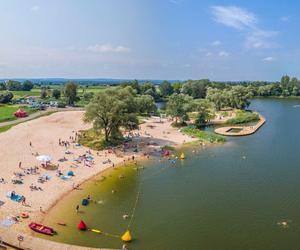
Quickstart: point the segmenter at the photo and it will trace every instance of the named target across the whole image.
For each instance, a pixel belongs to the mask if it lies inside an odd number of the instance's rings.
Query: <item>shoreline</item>
[[[106,150],[100,152],[100,157],[96,156],[96,151],[92,151],[95,158],[95,165],[90,168],[80,166],[74,170],[76,174],[74,181],[66,182],[59,180],[55,177],[43,185],[44,192],[31,191],[25,188],[32,182],[34,182],[37,176],[28,175],[24,176],[25,184],[19,185],[14,185],[10,183],[0,184],[0,197],[5,203],[2,207],[1,219],[3,220],[12,214],[19,214],[25,210],[30,216],[28,220],[23,219],[18,223],[5,230],[0,229],[0,233],[4,241],[15,245],[19,245],[15,237],[20,234],[24,237],[22,245],[27,248],[31,248],[36,250],[41,249],[38,245],[34,245],[35,238],[37,242],[46,241],[40,238],[33,237],[34,233],[29,229],[27,225],[30,221],[34,221],[38,222],[43,221],[48,212],[66,195],[74,190],[71,183],[74,183],[82,185],[95,177],[112,168],[111,164],[106,165],[102,163],[105,158],[111,158],[116,167],[120,165],[124,162],[129,163],[126,159],[130,158],[134,155],[137,161],[143,160],[145,153],[148,154],[165,145],[178,147],[187,142],[196,141],[196,139],[191,138],[179,132],[177,129],[170,126],[170,121],[164,120],[161,124],[151,118],[141,125],[141,130],[139,131],[142,135],[139,142],[145,144],[138,153],[129,151],[124,153],[123,157],[119,157],[114,154],[102,155]],[[22,159],[22,164],[28,167],[36,163],[32,151],[30,147],[24,148],[25,145],[32,141],[36,151],[46,154],[50,151],[50,155],[58,159],[61,154],[61,147],[55,146],[59,137],[63,138],[77,131],[90,128],[85,124],[83,124],[78,114],[82,116],[83,112],[79,111],[69,111],[56,113],[27,122],[19,124],[8,131],[0,134],[0,138],[3,143],[11,138],[11,142],[4,148],[4,152],[0,152],[0,165],[1,175],[5,174],[4,178],[7,182],[13,171],[20,171],[16,163]],[[25,207],[15,202],[9,200],[3,195],[10,190],[16,190],[16,193],[26,196],[26,201],[29,200],[30,207]],[[88,148],[82,147],[79,149],[72,148],[74,155],[85,152]],[[18,139],[13,136],[16,131],[21,138],[22,144],[13,142]],[[41,169],[41,173],[50,172],[53,176],[53,172]],[[39,211],[38,207],[43,207],[43,214]],[[64,170],[71,162],[62,166]],[[59,249],[58,246],[53,246],[53,249]],[[47,241],[47,245],[54,241]],[[51,135],[47,134],[50,129]],[[157,127],[154,130],[151,126]],[[30,134],[35,134],[31,138]],[[57,185],[49,185],[49,183]],[[75,245],[73,249],[77,249]],[[21,151],[24,155],[20,154]]]

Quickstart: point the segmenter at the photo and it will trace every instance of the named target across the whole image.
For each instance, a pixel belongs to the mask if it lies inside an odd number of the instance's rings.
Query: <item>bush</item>
[[[58,102],[57,107],[60,108],[65,108],[66,107],[66,103],[64,102]]]
[[[8,103],[12,100],[13,96],[12,92],[7,91],[1,94],[0,95],[0,103],[4,104],[7,103]]]
[[[248,111],[246,111],[238,110],[235,117],[228,120],[227,123],[228,124],[232,125],[239,124],[247,123],[257,121],[259,120],[259,115],[256,113]]]
[[[182,132],[190,136],[198,138],[201,142],[218,143],[220,143],[225,142],[225,138],[222,136],[215,134],[211,132],[200,130],[198,129],[194,126],[189,126],[182,129]]]
[[[61,95],[61,91],[58,89],[54,89],[52,92],[52,97],[56,98],[54,99],[59,99]]]

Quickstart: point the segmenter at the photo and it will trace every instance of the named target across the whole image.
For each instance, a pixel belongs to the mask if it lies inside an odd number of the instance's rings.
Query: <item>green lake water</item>
[[[256,110],[266,117],[267,122],[255,135],[244,137],[230,137],[224,145],[211,147],[193,152],[194,148],[185,149],[187,159],[173,164],[166,161],[160,162],[154,158],[144,163],[145,169],[138,171],[129,166],[105,172],[106,179],[101,182],[101,176],[83,185],[83,190],[73,192],[60,201],[50,212],[43,223],[54,227],[59,233],[52,240],[85,246],[119,248],[122,244],[121,239],[90,232],[80,232],[75,228],[80,219],[84,220],[89,228],[99,229],[108,233],[120,235],[125,231],[129,221],[122,218],[122,214],[129,214],[135,202],[137,191],[142,180],[141,191],[131,229],[134,240],[129,245],[129,249],[150,250],[170,250],[200,249],[211,250],[256,249],[260,250],[277,249],[300,249],[300,107],[293,106],[300,104],[300,100],[258,99],[252,102],[251,108]],[[82,213],[76,214],[75,208],[89,194],[95,202],[85,207],[81,207]],[[287,229],[276,223],[285,220],[289,223]],[[58,221],[67,222],[67,227],[57,226]],[[126,176],[121,180],[120,175]],[[117,190],[113,195],[112,190]]]

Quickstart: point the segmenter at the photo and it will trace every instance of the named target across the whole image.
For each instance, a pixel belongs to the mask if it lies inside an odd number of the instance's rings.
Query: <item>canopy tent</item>
[[[18,118],[22,118],[27,117],[27,112],[21,109],[19,109],[13,114]]]
[[[46,155],[40,155],[36,157],[37,160],[43,162],[50,162],[52,158],[50,156]]]

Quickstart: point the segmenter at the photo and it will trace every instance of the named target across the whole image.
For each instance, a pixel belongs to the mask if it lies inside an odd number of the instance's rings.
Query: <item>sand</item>
[[[95,151],[92,151],[95,163],[91,168],[78,163],[79,168],[71,169],[70,166],[75,158],[85,153],[88,149],[84,147],[74,148],[72,144],[69,149],[74,154],[68,155],[65,154],[65,148],[58,145],[59,139],[68,141],[70,136],[75,136],[76,131],[87,129],[91,127],[90,123],[85,125],[82,121],[83,111],[68,111],[56,113],[20,124],[12,128],[6,132],[0,134],[0,178],[4,178],[7,183],[3,184],[0,183],[0,200],[6,203],[0,207],[0,220],[23,213],[28,213],[30,217],[6,229],[0,228],[0,234],[4,230],[9,230],[11,232],[29,234],[32,232],[28,229],[28,223],[32,221],[38,222],[41,221],[46,212],[67,193],[73,190],[73,186],[84,182],[104,170],[112,166],[112,163],[117,164],[121,163],[134,155],[141,158],[144,152],[151,152],[157,149],[161,146],[168,145],[174,146],[195,140],[183,134],[177,129],[170,127],[170,121],[164,120],[160,124],[159,119],[155,118],[148,119],[145,123],[140,126],[140,138],[139,143],[146,145],[141,152],[135,153],[132,151],[128,152],[122,157],[106,151],[101,151],[98,156]],[[40,154],[51,155],[53,164],[59,164],[59,168],[65,175],[70,170],[74,171],[75,175],[71,180],[65,181],[57,177],[55,171],[51,171],[40,168],[39,175],[27,175],[23,177],[24,184],[13,184],[11,180],[15,172],[24,172],[19,167],[19,162],[22,162],[22,168],[28,168],[36,166],[41,166],[34,155],[37,151]],[[13,190],[18,194],[26,197],[26,206],[11,200],[4,195],[8,192]],[[46,173],[51,176],[51,180],[42,184],[37,181],[39,176]],[[44,191],[31,191],[29,187],[32,184],[41,187]],[[65,156],[69,160],[61,163],[57,160]],[[113,162],[110,164],[104,164],[102,163],[109,158]]]

